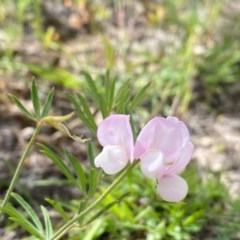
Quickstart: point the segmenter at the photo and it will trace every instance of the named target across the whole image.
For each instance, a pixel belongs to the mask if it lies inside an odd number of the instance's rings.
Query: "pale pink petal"
[[[152,178],[159,176],[160,173],[164,171],[164,157],[161,151],[148,151],[141,157],[140,162],[141,169],[142,171],[147,177]]]
[[[157,190],[162,199],[169,202],[177,202],[181,201],[186,197],[188,190],[188,186],[185,180],[184,179],[177,175],[166,175],[159,179],[158,178]]]
[[[172,121],[173,122],[177,125],[178,125],[178,129],[181,131],[182,137],[186,139],[187,141],[190,137],[190,135],[188,130],[184,122],[181,121],[177,118],[172,116],[168,116],[167,119],[168,121]]]
[[[147,123],[140,133],[136,141],[135,148],[135,157],[140,158],[146,151],[151,150],[160,150],[163,152],[167,159],[176,160],[179,156],[180,153],[186,142],[189,138],[189,134],[184,124],[176,118],[174,117],[162,118],[164,117],[155,117]]]
[[[139,134],[137,138],[135,146],[135,150],[134,154],[137,159],[141,157],[145,152],[152,149],[153,142],[155,135],[156,130],[158,123],[158,119],[159,118],[155,117],[146,124]]]
[[[128,161],[128,157],[125,150],[122,148],[117,146],[113,146],[107,145],[109,146],[105,146],[100,154],[95,158],[94,162],[96,167],[101,168],[102,168],[103,171],[108,174],[114,174],[120,171],[127,165]]]
[[[178,160],[171,165],[166,171],[165,173],[168,174],[176,174],[182,172],[186,167],[189,162],[190,161],[194,151],[194,146],[191,141],[188,141],[182,151],[181,155]]]
[[[104,146],[110,145],[121,146],[125,149],[126,149],[127,155],[130,160],[133,160],[134,145],[132,129],[131,130],[130,120],[130,116],[128,115],[116,114],[110,116],[103,120],[98,129],[97,134],[98,139],[101,145]]]

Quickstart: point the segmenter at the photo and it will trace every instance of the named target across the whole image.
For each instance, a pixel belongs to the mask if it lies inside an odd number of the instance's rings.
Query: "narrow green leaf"
[[[85,208],[86,210],[87,203],[87,199],[86,199],[82,201],[81,201],[79,205],[79,206],[77,213],[80,214]],[[84,219],[84,215],[83,217],[81,217],[78,221],[79,224],[82,225]]]
[[[201,210],[196,211],[185,219],[182,224],[183,224],[184,227],[188,226],[192,224],[198,220],[196,219],[198,219],[204,215],[205,213],[205,211],[201,209]]]
[[[99,172],[96,168],[92,168],[90,171],[89,181],[89,185],[88,196],[91,197],[94,195],[97,189],[98,183],[98,172]]]
[[[142,90],[138,92],[130,104],[129,108],[131,111],[134,110],[134,109],[142,100],[143,99],[146,92],[146,91],[150,85],[152,83],[148,83],[141,89]]]
[[[67,96],[70,101],[71,101],[74,106],[75,109],[78,116],[82,121],[89,129],[95,136],[96,134],[96,128],[97,130],[96,126],[95,128],[90,124],[89,123],[89,122],[83,111],[80,106],[81,105],[71,94],[67,93]]]
[[[79,159],[78,159],[68,152],[67,151],[65,152],[67,157],[71,163],[73,167],[74,171],[75,172],[77,177],[79,180],[82,190],[85,192],[86,188],[87,181],[85,173],[83,168],[81,164]]]
[[[12,217],[15,217],[17,218],[22,215],[13,207],[11,203],[8,202],[5,206],[4,208],[0,207],[0,210]]]
[[[115,88],[117,78],[116,77],[112,80],[109,79],[109,83],[107,85],[105,90],[106,96],[106,100],[108,108],[108,116],[112,110],[113,104],[114,102]]]
[[[84,200],[80,202],[77,213],[79,214],[80,213],[86,208],[87,202],[88,201]]]
[[[111,99],[110,101],[111,89],[112,91],[111,87],[112,83],[111,85],[110,72],[111,71],[107,70],[103,77],[103,83],[105,90],[104,88],[105,93],[104,91],[104,96],[106,104],[108,114],[111,110],[110,110],[111,108]]]
[[[81,104],[83,109],[83,113],[84,113],[87,120],[88,120],[89,124],[91,124],[91,128],[95,130],[95,131],[97,130],[97,126],[95,121],[94,118],[94,117],[90,110],[89,106],[84,98],[79,94],[77,95],[79,100],[79,101]]]
[[[108,92],[106,90],[110,88],[111,84],[110,75],[110,70],[108,69],[103,76],[104,84],[105,88],[105,92]]]
[[[44,145],[43,144],[39,144],[41,148],[41,150],[40,151],[45,155],[51,159],[54,163],[66,177],[72,184],[76,185],[76,180],[73,175],[69,169],[65,164],[54,152]]]
[[[131,115],[130,116],[130,122],[132,130],[134,141],[134,143],[137,137],[136,128],[131,114],[127,108],[127,114]]]
[[[115,205],[118,204],[118,201],[114,201],[110,203],[105,206],[94,215],[87,221],[86,225],[90,223],[95,220],[101,216],[108,210]]]
[[[112,79],[111,78],[110,72],[108,69],[105,74],[102,76],[101,77],[101,82],[103,86],[103,90],[100,95],[100,92],[99,95],[99,108],[103,116],[104,117],[108,116],[111,113],[113,104],[114,96],[115,92],[115,88],[116,78]]]
[[[97,87],[95,84],[95,83],[92,78],[87,72],[83,72],[84,75],[88,84],[89,92],[92,99],[96,105],[99,109],[102,114],[103,117],[105,118],[107,115],[107,108],[106,103],[104,97],[99,94]]]
[[[54,95],[54,87],[48,94],[48,95],[43,106],[43,108],[42,112],[41,117],[46,117],[48,114],[52,105],[52,103]]]
[[[39,239],[43,239],[42,232],[41,232],[29,221],[24,217],[24,215],[17,210],[11,205],[13,204],[7,203],[3,209],[1,209],[2,211],[8,215],[9,215],[9,219],[10,219],[15,222],[19,225],[25,229],[31,234],[39,238]]]
[[[108,68],[113,68],[116,62],[115,53],[115,49],[111,42],[109,38],[105,37],[103,37],[103,43],[106,62],[107,69]]]
[[[56,82],[66,87],[72,88],[73,89],[77,89],[81,87],[83,82],[82,79],[77,76],[76,76],[68,71],[64,70],[63,68],[55,67],[51,65],[41,64],[26,64],[26,65],[30,71],[34,73],[34,75],[39,76],[43,78],[48,79],[52,81]]]
[[[43,232],[43,227],[41,222],[35,211],[33,209],[21,196],[15,193],[10,194],[12,195],[12,196],[20,205],[28,214],[31,219],[37,228],[40,232]]]
[[[87,120],[81,108],[79,103],[78,102],[74,97],[74,96],[71,95],[73,94],[67,93],[66,94],[68,98],[72,103],[74,106],[77,113],[79,117],[83,122]]]
[[[99,96],[96,85],[95,84],[92,78],[88,73],[84,71],[83,74],[84,75],[87,82],[90,94],[90,95],[97,106],[100,106],[98,105],[99,101]]]
[[[126,193],[122,195],[122,196],[115,200],[111,202],[98,211],[98,212],[89,219],[86,224],[89,224],[90,223],[101,216],[108,210],[115,205],[120,203],[125,197],[129,195],[129,193]]]
[[[130,100],[130,79],[123,83],[123,84],[119,89],[116,95],[114,100],[117,112],[118,113],[125,113],[125,108],[128,104]]]
[[[65,222],[69,221],[70,219],[60,203],[60,202],[53,200],[49,198],[45,198],[45,199],[50,205],[54,207],[54,209],[58,212]]]
[[[105,100],[103,96],[99,96],[99,108],[101,113],[104,119],[105,118],[108,116],[108,108]]]
[[[93,150],[93,147],[91,143],[88,143],[87,158],[92,168],[95,168],[94,160],[95,158]]]
[[[40,106],[39,102],[38,93],[35,80],[33,78],[31,88],[31,98],[33,105],[35,113],[38,119],[40,116]]]
[[[31,234],[35,236],[36,237],[38,238],[36,239],[44,239],[40,232],[32,225],[31,225],[29,221],[18,218],[10,217],[9,219],[21,226],[23,228]]]
[[[88,230],[86,234],[83,238],[82,240],[89,240],[98,239],[99,235],[99,232],[104,232],[104,230],[106,226],[106,222],[104,218],[99,218],[101,219],[97,219],[95,223],[88,227]]]
[[[43,215],[45,226],[45,240],[50,240],[53,234],[53,229],[51,221],[49,214],[47,210],[44,206],[41,206],[41,208]]]
[[[11,94],[9,94],[9,95],[14,103],[15,103],[24,115],[30,119],[34,121],[38,120],[36,118],[36,117],[31,114],[23,105],[18,99],[18,98]]]

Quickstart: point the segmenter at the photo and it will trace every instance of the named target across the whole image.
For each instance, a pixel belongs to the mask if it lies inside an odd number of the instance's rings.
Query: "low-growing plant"
[[[110,209],[124,221],[126,212],[130,214],[126,217],[131,221],[130,225],[137,225],[134,220],[135,218],[130,207],[125,203],[120,207],[126,211],[122,213],[118,205],[129,196],[131,190],[119,192],[115,197],[111,193],[130,173],[139,162],[143,173],[157,182],[157,190],[161,197],[167,201],[174,202],[180,201],[186,196],[188,187],[186,181],[177,174],[187,166],[193,151],[193,146],[190,140],[188,131],[184,123],[173,117],[164,118],[160,117],[153,118],[138,135],[132,130],[133,120],[130,113],[141,100],[148,85],[133,97],[130,92],[130,84],[128,80],[116,89],[116,78],[112,78],[108,71],[103,78],[105,88],[99,89],[89,74],[85,73],[86,80],[88,84],[89,94],[104,119],[98,128],[94,117],[84,97],[79,93],[76,97],[70,94],[66,94],[73,104],[79,117],[91,132],[93,136],[97,134],[98,139],[103,148],[102,152],[95,156],[92,147],[92,143],[88,143],[88,158],[90,167],[88,171],[76,157],[66,150],[62,150],[59,154],[44,144],[39,144],[40,151],[49,158],[65,177],[67,184],[78,189],[81,197],[77,203],[77,208],[74,213],[68,211],[69,205],[67,208],[58,200],[46,198],[46,201],[60,214],[62,225],[55,231],[55,224],[51,219],[48,209],[40,205],[41,217],[22,196],[13,192],[16,186],[25,161],[30,152],[43,125],[48,124],[60,131],[82,145],[90,140],[72,134],[64,122],[72,117],[73,113],[63,116],[49,116],[54,94],[53,88],[49,93],[42,107],[39,101],[37,87],[34,79],[31,88],[31,97],[34,113],[29,112],[16,96],[9,95],[25,116],[36,123],[35,131],[20,160],[5,196],[1,204],[1,214],[6,213],[11,220],[39,239],[60,239],[72,229],[86,228],[94,221],[91,232],[94,237],[97,224],[105,218],[104,213]],[[102,171],[97,168],[102,169],[106,174],[113,175],[120,173],[114,178],[112,177],[108,187],[100,187],[99,182]],[[178,141],[172,147],[172,151],[168,145],[177,135]],[[23,209],[24,213],[13,205],[13,200]],[[166,139],[165,143],[157,139],[161,136]],[[175,135],[169,130],[174,128]],[[151,140],[147,140],[146,135],[147,134]],[[134,147],[134,138],[136,142]]]

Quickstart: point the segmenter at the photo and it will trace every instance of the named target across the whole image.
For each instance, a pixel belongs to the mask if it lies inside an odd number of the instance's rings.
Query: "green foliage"
[[[88,235],[89,228],[93,230],[92,240],[97,237],[101,240],[101,236],[108,236],[108,239],[135,239],[139,237],[145,236],[145,239],[159,239],[190,240],[196,234],[207,228],[211,239],[221,239],[220,236],[226,236],[229,231],[228,225],[234,221],[229,221],[228,214],[224,208],[229,204],[227,191],[216,176],[211,173],[205,180],[198,174],[196,165],[192,165],[185,173],[184,176],[188,181],[190,185],[190,192],[185,202],[174,204],[164,202],[155,195],[154,181],[148,180],[141,173],[137,168],[127,179],[127,180],[116,189],[113,194],[109,194],[106,199],[102,202],[102,207],[112,206],[102,217],[95,222],[87,229],[80,232],[73,233],[71,239],[78,239],[74,237],[77,236],[83,238]],[[129,191],[129,194],[118,205],[111,206],[111,202],[123,193]],[[237,233],[237,229],[231,231],[231,236]],[[216,221],[220,213],[222,221]],[[103,223],[100,228],[99,222]],[[217,236],[215,235],[217,230]]]
[[[52,103],[54,95],[54,89],[52,89],[48,94],[44,104],[43,107],[41,115],[42,118],[46,117],[48,114],[52,105]]]
[[[92,197],[95,193],[97,189],[98,185],[98,179],[99,181],[98,177],[99,171],[97,169],[93,168],[89,170],[91,171],[90,172],[89,176],[90,180],[88,194],[89,197]]]
[[[38,215],[28,203],[19,195],[15,193],[12,193],[12,196],[17,203],[25,210],[25,213],[21,213],[23,212],[8,202],[6,206],[3,210],[3,211],[9,215],[10,219],[28,231],[31,235],[37,237],[35,238],[45,240],[49,240],[52,238],[53,234],[53,229],[51,220],[49,214],[48,210],[43,206],[41,206],[41,209],[44,223],[44,227]],[[66,217],[65,213],[59,204],[57,202],[57,208],[55,209],[60,209],[63,216]],[[49,200],[50,204],[51,203],[53,202]],[[25,215],[26,212],[26,217]],[[29,218],[30,220],[27,219]]]
[[[46,240],[50,240],[53,235],[53,230],[52,225],[49,214],[48,210],[43,206],[41,206],[41,211],[42,209],[43,216],[45,227],[45,238]]]
[[[32,221],[36,227],[40,232],[43,232],[43,227],[39,218],[35,212],[29,204],[19,195],[15,193],[12,193],[12,197],[21,205],[26,212],[31,218]]]
[[[88,94],[77,94],[77,97],[75,97],[71,94],[67,92],[67,96],[74,106],[78,116],[81,120],[89,129],[95,136],[96,134],[97,126],[95,122],[93,113],[90,110],[88,102],[93,102],[97,110],[101,112],[102,117],[104,118],[108,116],[113,112],[118,113],[131,113],[138,104],[139,106],[143,99],[146,92],[150,84],[148,82],[139,92],[132,96],[131,89],[131,83],[130,79],[123,81],[119,84],[116,83],[120,80],[116,77],[111,77],[110,71],[106,71],[104,75],[99,77],[95,81],[88,72],[83,72],[87,82]]]
[[[230,20],[230,25],[219,28],[219,24],[225,16],[223,14],[224,1],[177,1],[173,0],[164,1],[160,4],[153,1],[145,1],[147,18],[150,24],[157,29],[161,28],[165,30],[166,36],[177,36],[177,41],[168,45],[163,44],[152,52],[146,50],[135,52],[131,47],[132,43],[124,39],[122,45],[127,45],[129,49],[122,55],[118,53],[109,37],[105,34],[103,39],[104,57],[106,64],[105,68],[111,69],[100,76],[101,68],[93,66],[90,59],[86,65],[80,64],[75,57],[64,50],[64,43],[54,42],[51,38],[53,34],[49,28],[44,34],[42,27],[40,1],[32,1],[26,0],[18,1],[16,5],[16,15],[7,10],[12,6],[11,1],[3,0],[0,4],[0,24],[7,37],[7,41],[0,44],[0,51],[2,59],[0,66],[0,74],[16,72],[21,75],[29,72],[42,79],[46,79],[77,91],[76,96],[66,93],[74,107],[78,116],[95,137],[97,129],[95,117],[99,111],[103,119],[113,112],[133,114],[137,112],[140,117],[143,113],[156,115],[160,113],[168,114],[174,100],[177,105],[177,111],[184,114],[193,98],[192,84],[200,81],[204,88],[204,94],[212,95],[224,84],[231,84],[237,82],[240,74],[239,69],[239,19]],[[193,166],[184,174],[190,185],[190,193],[184,203],[174,204],[163,203],[160,199],[155,196],[154,182],[146,179],[136,170],[111,194],[102,202],[101,207],[84,218],[78,220],[80,228],[74,228],[69,235],[69,240],[80,239],[86,240],[97,239],[137,239],[144,238],[148,240],[157,239],[163,239],[186,240],[196,238],[205,231],[212,235],[208,239],[236,239],[239,231],[239,201],[231,200],[217,175],[211,172],[203,178],[199,174],[197,167]],[[68,202],[47,198],[45,202],[61,216],[59,222],[51,221],[47,208],[42,206],[39,212],[31,207],[29,202],[13,192],[12,197],[14,204],[9,203],[2,210],[16,223],[25,229],[34,237],[40,239],[50,239],[56,226],[71,220],[75,214],[83,212],[96,196],[102,191],[113,181],[113,177],[106,177],[104,183],[99,183],[100,173],[93,165],[95,155],[94,142],[88,144],[87,157],[91,169],[88,173],[80,160],[67,151],[61,150],[54,150],[44,145],[40,145],[41,152],[49,158],[64,176],[64,183],[78,188],[80,199],[74,199]],[[72,64],[74,73],[62,68],[48,64],[18,62],[15,56],[14,42],[22,33],[23,25],[27,22],[32,26],[35,34],[45,48],[56,51],[62,55]],[[53,101],[54,89],[50,91],[43,105],[39,102],[37,87],[34,79],[31,86],[31,98],[34,110],[32,114],[17,97],[10,95],[13,101],[27,118],[35,121],[48,116]],[[97,16],[97,9],[107,12],[104,3],[101,7],[93,4],[92,11]],[[118,67],[116,55],[123,61],[123,70]],[[90,74],[81,68],[93,70]],[[195,52],[198,47],[202,49],[200,53]],[[117,1],[120,8],[123,2]],[[77,75],[81,70],[82,76]],[[152,9],[149,15],[148,8]],[[144,98],[146,102],[142,105]],[[87,223],[91,224],[86,228]]]
[[[18,210],[12,204],[8,202],[6,206],[2,209],[3,212],[9,215],[10,219],[25,229],[31,234],[39,239],[43,239],[43,227],[37,215],[30,205],[20,196],[14,193],[15,194],[11,194],[18,203],[26,212],[29,215],[26,217]],[[31,220],[30,222],[27,218],[28,216]]]
[[[31,98],[34,110],[34,114],[30,113],[24,106],[17,97],[11,94],[9,94],[12,100],[26,117],[34,121],[40,120],[39,119],[47,116],[50,110],[52,104],[54,93],[54,89],[51,90],[48,95],[42,108],[42,112],[41,109],[40,103],[39,101],[37,88],[35,80],[33,78],[31,86]]]
[[[72,155],[68,152],[61,152],[61,156],[65,155],[71,165],[72,169],[72,172],[69,168],[59,155],[57,154],[48,147],[42,144],[39,144],[41,150],[40,151],[50,159],[52,160],[54,164],[58,167],[62,174],[64,174],[64,175],[71,185],[78,187],[81,191],[85,192],[86,190],[86,178],[84,169],[79,160],[77,159]],[[93,176],[94,180],[96,176]],[[93,178],[91,177],[90,177],[91,180]]]
[[[230,41],[224,40],[215,47],[209,51],[204,56],[202,60],[199,65],[201,77],[204,78],[205,87],[208,88],[210,92],[213,92],[215,88],[219,86],[219,83],[231,83],[236,82],[238,77],[240,73],[238,66],[238,62],[240,61],[240,53],[236,44],[234,44],[230,50],[228,47]],[[207,61],[209,64],[205,64]]]
[[[81,96],[76,99],[72,95],[67,93],[67,96],[70,101],[71,101],[75,108],[76,112],[78,115],[78,116],[82,121],[88,128],[93,134],[96,134],[97,128],[97,126],[94,120],[93,115],[90,111],[88,107],[85,110],[85,106],[87,106],[87,104],[84,98],[81,97]]]
[[[64,209],[61,203],[55,200],[49,198],[45,198],[46,202],[48,202],[57,212],[62,218],[64,222],[66,222],[70,220],[70,218]]]
[[[76,175],[76,177],[78,181],[78,186],[81,186],[82,191],[85,191],[87,184],[87,179],[85,174],[85,170],[84,169],[80,163],[79,159],[78,159],[68,152],[66,150],[65,154],[67,158],[70,162],[71,163]]]
[[[71,88],[79,88],[83,85],[83,81],[78,77],[68,71],[61,68],[48,65],[40,64],[42,65],[36,64],[27,64],[27,68],[36,76],[53,81],[53,82],[58,83],[66,87]]]
[[[25,116],[30,119],[34,121],[38,120],[36,118],[36,117],[31,114],[18,99],[18,98],[13,95],[10,94],[9,96],[10,96],[12,100],[18,107]]]
[[[33,105],[36,117],[39,118],[40,116],[40,105],[38,95],[37,89],[36,85],[35,80],[32,80],[31,94],[31,98]]]

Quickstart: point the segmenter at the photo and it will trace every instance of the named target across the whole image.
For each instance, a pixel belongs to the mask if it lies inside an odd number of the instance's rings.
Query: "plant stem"
[[[103,201],[103,200],[128,174],[138,163],[138,162],[136,159],[133,164],[129,165],[117,178],[99,197],[99,198],[94,201],[90,206],[80,213],[74,217],[70,220],[64,225],[55,233],[51,239],[52,240],[58,240],[65,235],[70,228],[81,218],[91,211],[94,208]]]
[[[14,174],[11,182],[9,186],[6,194],[0,208],[0,220],[3,213],[3,210],[8,201],[13,190],[18,180],[20,174],[24,165],[25,159],[26,159],[34,144],[39,132],[41,128],[42,123],[40,122],[38,122],[34,132],[23,154],[19,162]]]

